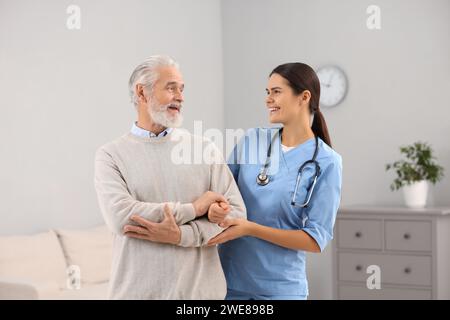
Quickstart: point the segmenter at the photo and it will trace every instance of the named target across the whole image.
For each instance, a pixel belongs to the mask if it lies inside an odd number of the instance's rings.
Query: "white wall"
[[[79,0],[75,1],[16,1],[0,0],[0,196],[0,234],[31,233],[54,227],[77,227],[92,226],[102,222],[93,185],[93,158],[96,148],[128,131],[135,117],[135,112],[128,98],[127,81],[134,67],[149,55],[159,53],[170,54],[179,60],[186,84],[184,111],[186,128],[191,129],[193,120],[202,119],[204,128],[213,127],[223,129],[222,55],[220,1],[212,0],[96,1]],[[81,9],[81,30],[70,31],[66,28],[67,6],[76,3]]]
[[[348,95],[344,102],[336,108],[322,111],[328,123],[334,148],[343,156],[343,183],[342,204],[379,204],[402,205],[402,193],[392,193],[389,188],[393,175],[384,171],[384,164],[399,158],[398,147],[420,139],[431,143],[441,164],[445,167],[447,178],[432,189],[430,204],[440,205],[449,204],[450,172],[450,77],[450,2],[446,0],[425,1],[421,0],[379,0],[375,1],[351,0],[342,1],[270,0],[222,0],[224,50],[225,100],[225,124],[227,128],[246,128],[268,124],[264,100],[267,76],[274,67],[284,62],[303,61],[316,68],[325,64],[336,64],[346,71],[350,84]],[[311,298],[331,298],[331,258],[329,249],[321,255],[310,255],[308,264]],[[381,7],[381,30],[375,31],[366,29],[366,9],[371,3]]]

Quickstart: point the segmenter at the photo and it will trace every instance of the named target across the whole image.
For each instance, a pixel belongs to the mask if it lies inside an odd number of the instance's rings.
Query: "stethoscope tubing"
[[[297,175],[296,184],[292,201],[290,205],[302,207],[307,207],[309,203],[318,178],[321,172],[320,166],[316,160],[318,152],[318,138],[315,134],[315,150],[312,159],[306,161],[299,167]],[[295,201],[296,196],[303,169],[309,164],[315,164],[315,172],[314,179],[311,185],[308,189],[308,194],[304,204],[298,205]],[[257,184],[261,186],[265,186],[269,184],[270,178],[267,174],[268,167],[269,167],[271,159],[271,152],[272,144],[276,135],[274,135],[270,142],[267,152],[266,160],[264,165],[261,169],[258,175],[256,180]],[[282,131],[283,127],[277,132],[281,136]]]

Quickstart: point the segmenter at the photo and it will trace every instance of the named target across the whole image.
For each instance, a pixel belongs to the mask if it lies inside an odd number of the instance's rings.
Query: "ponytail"
[[[314,117],[313,122],[311,128],[315,135],[322,139],[328,146],[332,147],[330,138],[326,122],[323,115],[320,110],[321,109],[317,108],[314,113]]]

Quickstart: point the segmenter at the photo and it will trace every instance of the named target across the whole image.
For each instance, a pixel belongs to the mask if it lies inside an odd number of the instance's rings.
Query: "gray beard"
[[[174,117],[170,117],[167,113],[168,106],[172,104],[162,105],[155,103],[150,103],[147,110],[153,122],[164,127],[169,128],[176,128],[181,127],[183,121],[183,117],[180,112]]]

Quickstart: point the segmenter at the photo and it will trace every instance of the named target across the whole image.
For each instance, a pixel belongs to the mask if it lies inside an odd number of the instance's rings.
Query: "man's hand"
[[[209,208],[208,213],[208,217],[209,221],[213,223],[217,223],[217,224],[222,222],[231,210],[230,206],[227,203],[223,202],[214,202]]]
[[[201,196],[196,200],[193,202],[194,210],[195,208],[196,217],[202,216],[207,213],[211,205],[216,202],[224,202],[228,205],[228,202],[223,195],[211,191],[207,191]]]
[[[150,241],[155,242],[173,244],[179,244],[181,237],[181,232],[173,216],[172,212],[167,204],[165,204],[164,209],[164,217],[163,221],[159,223],[155,223],[147,220],[139,216],[135,215],[131,217],[131,220],[139,224],[141,226],[127,225],[124,226],[124,235],[133,238],[141,239]]]

